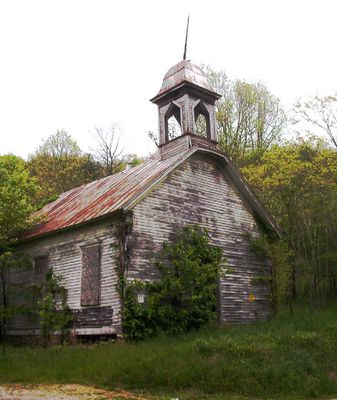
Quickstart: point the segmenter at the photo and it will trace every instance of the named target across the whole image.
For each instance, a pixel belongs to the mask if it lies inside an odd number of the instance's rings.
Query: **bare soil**
[[[36,400],[40,399],[55,400],[103,400],[107,399],[112,400],[146,400],[145,398],[137,396],[132,393],[124,391],[107,391],[88,386],[73,384],[66,385],[0,385],[0,400]]]

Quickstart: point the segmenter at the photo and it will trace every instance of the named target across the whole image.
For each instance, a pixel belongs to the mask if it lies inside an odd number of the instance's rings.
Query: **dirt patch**
[[[129,392],[123,391],[107,391],[88,386],[74,384],[68,385],[0,385],[0,400],[36,400],[40,399],[55,400],[102,400],[106,399],[113,400],[146,400],[146,399]]]

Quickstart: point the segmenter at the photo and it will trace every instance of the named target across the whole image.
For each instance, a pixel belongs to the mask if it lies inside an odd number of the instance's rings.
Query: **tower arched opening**
[[[173,103],[171,103],[170,107],[169,107],[165,116],[165,125],[166,141],[171,140],[179,136],[181,136],[182,132],[181,123],[181,112],[180,107]]]

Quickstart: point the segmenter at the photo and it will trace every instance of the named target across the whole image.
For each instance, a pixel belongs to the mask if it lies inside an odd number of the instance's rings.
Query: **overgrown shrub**
[[[67,304],[67,289],[62,284],[62,278],[55,275],[52,269],[48,269],[45,282],[42,288],[42,299],[38,303],[38,312],[40,319],[40,325],[43,338],[46,344],[50,340],[50,336],[55,333],[59,334],[61,343],[63,343],[68,333],[67,327],[73,319],[73,317],[69,307]]]
[[[173,243],[164,242],[162,252],[155,262],[155,266],[161,272],[161,280],[156,282],[144,283],[138,281],[126,284],[123,313],[123,329],[128,338],[137,340],[142,339],[146,336],[154,336],[158,329],[171,334],[176,334],[199,328],[216,317],[218,284],[220,273],[224,272],[223,266],[225,262],[222,249],[212,245],[206,231],[198,226],[187,226],[177,233]],[[146,304],[138,304],[136,296],[141,292],[146,293]]]

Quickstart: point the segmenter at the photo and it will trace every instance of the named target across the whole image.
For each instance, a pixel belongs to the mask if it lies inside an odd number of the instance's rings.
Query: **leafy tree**
[[[10,270],[14,268],[25,267],[29,266],[29,262],[26,256],[18,254],[14,254],[14,248],[17,241],[18,235],[22,230],[29,228],[33,221],[29,218],[34,209],[33,200],[38,190],[35,180],[30,177],[25,164],[24,160],[9,154],[8,156],[0,156],[0,292],[1,296],[0,303],[0,313],[1,335],[4,339],[6,335],[7,324],[10,318],[25,310],[14,305],[10,305],[8,301],[10,289],[9,284],[9,278]]]
[[[216,72],[209,67],[203,67],[214,90],[221,94],[222,98],[217,103],[217,117],[219,141],[220,149],[227,153],[238,166],[242,165],[261,156],[267,150],[273,145],[277,143],[281,140],[283,130],[287,122],[287,118],[278,98],[271,94],[265,85],[261,83],[251,83],[240,80],[233,80],[228,79],[224,71]]]
[[[37,191],[38,187],[35,180],[30,177],[24,160],[13,155],[0,156],[0,241],[4,241],[15,240],[18,233],[29,226],[29,216],[34,210],[32,203],[32,199]]]
[[[311,137],[307,140],[299,138],[294,142],[290,142],[282,146],[275,146],[263,154],[260,160],[242,169],[242,172],[285,231],[286,237],[295,253],[292,262],[293,270],[292,275],[294,295],[309,298],[313,306],[317,306],[336,292],[337,283],[337,154],[335,150],[327,146],[321,139]]]
[[[48,155],[56,158],[61,159],[74,156],[80,156],[82,152],[80,148],[74,139],[64,130],[59,130],[54,134],[49,136],[39,147],[37,152],[40,154]]]
[[[224,256],[221,248],[212,245],[207,234],[202,228],[195,226],[185,226],[176,236],[176,240],[171,244],[164,241],[162,257],[165,261],[158,261],[156,265],[162,276],[160,282],[154,284],[152,301],[157,305],[161,327],[168,332],[175,333],[197,329],[204,324],[215,318],[217,301],[216,296],[221,266]]]
[[[72,139],[70,135],[64,131],[57,131],[56,134],[50,136],[29,159],[28,166],[30,172],[37,180],[42,190],[38,200],[54,199],[55,196],[73,188],[103,177],[102,168],[98,162],[96,162],[90,154],[83,154],[76,142]]]

